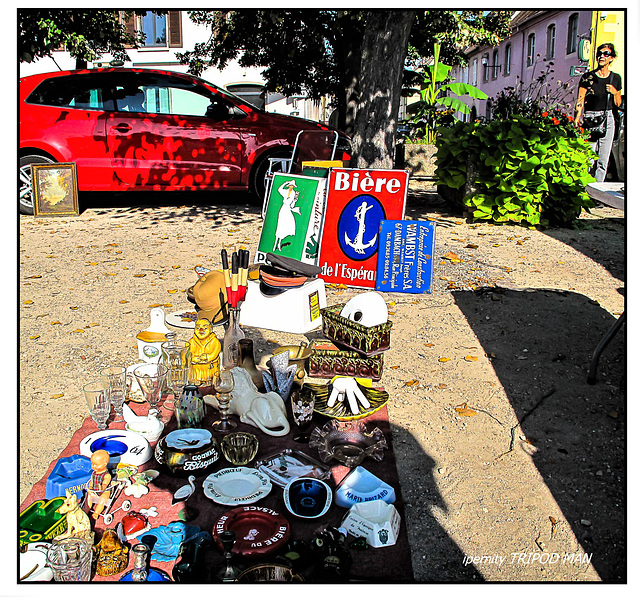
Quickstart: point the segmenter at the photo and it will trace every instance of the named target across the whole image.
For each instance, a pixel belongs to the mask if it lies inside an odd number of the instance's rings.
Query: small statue
[[[75,493],[71,493],[69,489],[65,489],[66,496],[64,501],[56,511],[61,514],[66,514],[67,530],[53,539],[53,542],[71,537],[84,539],[93,545],[94,539],[94,534],[91,529],[91,525],[89,517],[81,508]]]
[[[191,355],[191,366],[190,379],[195,383],[199,385],[210,385],[217,374],[219,370],[219,357],[221,350],[221,344],[213,331],[213,327],[210,321],[206,319],[198,319],[195,325],[194,336],[188,341]]]
[[[112,478],[107,469],[110,457],[109,453],[105,450],[97,450],[92,454],[91,459],[93,472],[87,488],[87,503],[90,510],[95,505],[92,519],[97,519],[105,507],[106,503],[110,496],[109,488]]]
[[[126,568],[128,564],[129,555],[129,548],[121,542],[115,530],[107,527],[99,543],[94,547],[96,559],[96,573],[100,576],[109,576],[123,572]]]

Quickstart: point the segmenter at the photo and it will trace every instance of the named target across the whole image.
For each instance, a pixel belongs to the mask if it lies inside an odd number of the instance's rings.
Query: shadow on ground
[[[516,413],[534,462],[585,553],[593,553],[592,564],[604,582],[624,582],[626,578],[626,535],[625,508],[626,504],[625,405],[625,326],[601,355],[596,385],[587,384],[587,374],[593,350],[615,321],[611,315],[585,296],[576,293],[550,290],[513,291],[498,288],[471,292],[453,292],[453,297],[488,355]],[[525,449],[517,431],[513,449]]]
[[[237,225],[252,221],[261,213],[262,203],[252,193],[223,191],[216,192],[198,191],[155,192],[151,191],[118,192],[85,192],[79,194],[79,205],[81,213],[89,208],[101,214],[101,210],[111,210],[115,208],[119,211],[113,214],[114,218],[126,218],[148,209],[151,220],[166,221],[179,217],[188,221],[197,217],[210,219],[212,224]],[[155,207],[175,207],[176,209],[153,210]]]

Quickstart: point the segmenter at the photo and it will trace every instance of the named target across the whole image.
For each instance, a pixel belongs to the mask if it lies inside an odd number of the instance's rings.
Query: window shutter
[[[181,11],[168,11],[169,47],[182,47]]]
[[[125,22],[125,26],[127,34],[133,36],[135,35],[136,26],[136,22],[137,16],[133,15]],[[132,48],[134,47],[130,44],[126,44],[125,48]]]

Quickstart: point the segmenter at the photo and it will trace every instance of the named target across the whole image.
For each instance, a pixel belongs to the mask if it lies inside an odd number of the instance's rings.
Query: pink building
[[[520,81],[526,90],[534,80],[549,69],[547,92],[563,98],[562,103],[569,107],[569,114],[573,109],[580,75],[588,69],[588,62],[579,58],[580,41],[591,39],[592,11],[519,11],[513,14],[511,35],[502,41],[498,47],[474,46],[467,50],[469,61],[467,66],[453,68],[452,73],[456,81],[469,83],[479,88],[492,98],[500,91],[509,86],[519,88]],[[492,101],[461,98],[467,104],[475,107],[477,116],[489,116]],[[559,92],[560,85],[570,82],[568,92]]]

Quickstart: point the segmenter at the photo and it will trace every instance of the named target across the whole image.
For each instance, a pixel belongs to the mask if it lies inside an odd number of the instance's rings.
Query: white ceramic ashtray
[[[356,504],[351,507],[344,519],[341,526],[350,534],[356,537],[365,537],[368,544],[374,547],[384,547],[394,545],[397,540],[400,524],[400,516],[396,507],[381,500],[376,500]]]
[[[382,500],[390,504],[394,503],[396,498],[394,489],[389,485],[362,467],[358,466],[344,478],[337,488],[335,494],[335,503],[342,507],[349,508],[355,504],[365,502],[377,500]]]
[[[258,501],[267,495],[272,490],[272,484],[268,477],[256,469],[244,467],[236,467],[221,470],[208,476],[203,483],[204,495],[219,504],[234,506],[251,504]]]

